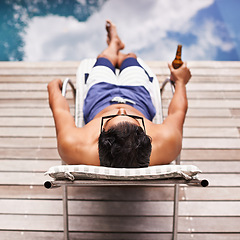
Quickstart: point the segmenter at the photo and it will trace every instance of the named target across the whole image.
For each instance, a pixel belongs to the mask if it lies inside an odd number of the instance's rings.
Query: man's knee
[[[126,57],[127,58],[137,58],[136,54],[134,53],[128,53]]]

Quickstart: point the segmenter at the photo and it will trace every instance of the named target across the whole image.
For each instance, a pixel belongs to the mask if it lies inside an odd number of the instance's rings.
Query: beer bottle
[[[183,65],[183,60],[182,62],[181,57],[182,45],[178,45],[177,49],[176,56],[172,63],[174,69],[176,69],[180,67],[181,67],[182,63]]]

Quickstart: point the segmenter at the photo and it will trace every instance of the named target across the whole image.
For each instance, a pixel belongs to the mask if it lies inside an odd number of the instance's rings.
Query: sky
[[[84,22],[77,19],[73,16],[64,16],[56,14],[47,14],[44,16],[37,16],[30,18],[24,30],[21,34],[24,43],[22,47],[24,54],[23,61],[62,61],[81,60],[85,58],[94,58],[107,46],[106,41],[105,20],[110,18],[117,26],[118,32],[126,47],[123,52],[135,52],[137,55],[146,60],[153,60],[168,61],[174,57],[178,43],[184,46],[182,51],[184,60],[218,60],[235,61],[240,59],[240,36],[238,24],[240,19],[238,11],[240,8],[240,1],[235,0],[148,0],[108,0],[107,2],[102,1],[102,6],[92,13]],[[79,0],[79,2],[86,2],[83,0]]]

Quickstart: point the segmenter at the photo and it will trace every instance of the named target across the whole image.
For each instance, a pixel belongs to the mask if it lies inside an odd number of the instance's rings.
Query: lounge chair
[[[66,165],[54,166],[49,169],[45,174],[51,176],[54,180],[45,182],[44,186],[49,189],[62,186],[63,190],[63,201],[64,233],[65,239],[69,239],[68,208],[68,200],[67,187],[70,186],[78,187],[85,186],[127,186],[131,185],[136,186],[156,186],[164,184],[174,184],[174,200],[173,223],[173,231],[172,235],[174,240],[177,240],[178,218],[178,204],[179,184],[184,184],[204,187],[208,186],[208,180],[200,180],[196,175],[202,171],[198,167],[191,165],[180,165],[180,156],[178,156],[174,164],[156,166],[152,166],[147,168],[125,169],[92,166],[86,165]],[[62,94],[65,96],[67,87],[70,84],[74,93],[75,99],[75,123],[77,127],[81,127],[84,125],[83,112],[84,93],[85,93],[86,80],[90,71],[96,60],[94,59],[86,59],[81,62],[77,71],[76,89],[70,79],[66,79],[63,84]],[[167,83],[169,83],[174,94],[174,85],[168,77],[162,85],[161,90],[157,77],[145,63],[141,59],[137,59],[146,70],[149,76],[153,79],[152,83],[155,87],[155,98],[157,102],[155,104],[157,113],[153,121],[155,123],[163,123],[162,94],[164,88]]]

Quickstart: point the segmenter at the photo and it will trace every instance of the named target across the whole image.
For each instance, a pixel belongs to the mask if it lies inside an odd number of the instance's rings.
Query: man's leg
[[[108,35],[107,34],[107,39],[108,47],[100,54],[99,54],[97,58],[105,58],[109,60],[113,65],[113,66],[117,66],[118,64],[118,57],[119,51],[123,49],[124,48],[124,44],[119,37],[117,33],[116,27],[111,21],[107,20],[106,23],[106,28]]]
[[[124,61],[125,60],[128,58],[132,58],[137,59],[137,57],[135,53],[132,53],[124,54],[120,52],[119,51],[118,58],[118,63],[117,64],[120,69],[122,65],[122,64]]]

